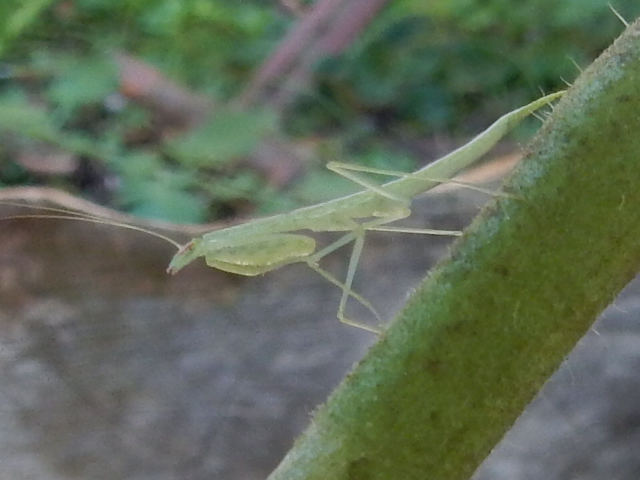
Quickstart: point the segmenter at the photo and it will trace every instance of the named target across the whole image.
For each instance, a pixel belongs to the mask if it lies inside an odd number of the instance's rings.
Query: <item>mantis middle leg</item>
[[[352,290],[352,286],[353,280],[359,259],[364,245],[364,240],[365,230],[359,227],[357,229],[345,235],[310,257],[306,262],[310,267],[331,283],[341,289],[342,294],[337,314],[338,319],[345,324],[366,330],[380,335],[381,330],[377,328],[349,318],[345,315],[346,302],[349,297],[353,298],[373,313],[377,320],[382,324],[382,319],[376,309],[363,297]],[[355,242],[351,254],[345,282],[342,282],[320,267],[318,263],[325,256],[351,242]]]
[[[347,317],[345,311],[348,298],[352,297],[373,313],[379,322],[383,322],[382,318],[370,302],[352,290],[353,281],[364,245],[366,231],[382,231],[406,233],[414,233],[434,235],[455,236],[462,235],[459,231],[407,228],[403,227],[383,226],[405,217],[402,215],[395,215],[372,220],[359,225],[353,230],[310,257],[307,262],[309,266],[326,279],[341,289],[342,293],[337,314],[338,319],[343,323],[375,333],[380,333],[379,329]],[[350,257],[345,281],[341,282],[332,275],[319,267],[318,262],[325,256],[350,243],[354,243]]]

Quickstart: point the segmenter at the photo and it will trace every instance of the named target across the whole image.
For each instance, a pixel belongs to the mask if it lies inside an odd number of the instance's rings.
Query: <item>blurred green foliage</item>
[[[418,0],[396,0],[378,17],[375,23],[347,54],[323,62],[318,66],[322,83],[317,92],[311,92],[299,111],[314,111],[302,132],[321,128],[344,129],[366,117],[378,127],[389,128],[403,133],[456,127],[473,112],[480,111],[491,117],[530,100],[543,90],[548,92],[563,86],[562,78],[569,82],[578,75],[577,65],[586,67],[623,29],[622,23],[609,9],[607,0],[526,0],[515,3],[509,0],[448,0],[444,2],[426,2]],[[622,16],[631,21],[640,11],[637,1],[619,0],[612,3]],[[339,115],[334,115],[325,105],[339,105]]]
[[[273,51],[296,19],[273,1],[198,0],[8,0],[0,4],[0,140],[0,184],[39,182],[12,159],[10,145],[32,139],[98,161],[114,179],[111,194],[104,200],[136,214],[181,222],[202,222],[253,204],[262,213],[295,207],[302,203],[325,200],[353,189],[349,183],[317,168],[283,194],[268,186],[262,176],[241,162],[272,135],[288,136],[292,144],[312,144],[316,158],[355,161],[379,168],[414,169],[411,144],[432,132],[455,128],[468,134],[479,130],[486,122],[546,91],[557,89],[577,75],[575,64],[585,66],[624,28],[602,0],[527,0],[517,3],[506,0],[449,0],[445,2],[394,0],[344,55],[323,60],[316,66],[314,87],[303,93],[281,118],[262,108],[240,111],[225,107],[216,108],[216,116],[183,133],[157,142],[154,146],[133,143],[127,138],[132,130],[150,128],[149,112],[135,104],[111,109],[107,103],[120,88],[113,64],[104,53],[123,49],[159,68],[166,77],[214,99],[218,105],[230,104],[255,72],[261,61]],[[633,0],[618,0],[613,6],[630,20],[640,9]]]
[[[38,65],[38,101],[34,101],[26,82],[10,83],[0,92],[0,131],[13,133],[13,137],[45,143],[59,150],[99,161],[117,180],[117,198],[111,199],[115,206],[141,216],[185,223],[200,223],[219,214],[212,210],[227,202],[254,201],[263,185],[255,172],[235,169],[234,162],[254,149],[261,139],[275,131],[275,117],[267,112],[255,109],[242,112],[220,110],[214,118],[193,129],[147,149],[145,145],[133,146],[127,144],[127,135],[133,129],[144,127],[149,119],[143,110],[132,104],[111,112],[105,111],[104,100],[118,90],[118,81],[113,62],[103,56],[93,55],[83,60],[68,61],[63,58],[53,62],[56,72],[43,72],[44,64],[36,61],[31,63],[32,68]],[[19,164],[3,159],[3,171],[11,174],[3,179],[5,184],[24,183],[29,175],[18,175]]]
[[[274,49],[291,22],[269,3],[259,1],[241,2],[213,0],[9,0],[0,4],[0,32],[4,32],[4,48],[0,53],[13,59],[32,53],[35,49],[75,51],[102,51],[116,48],[129,51],[151,62],[173,79],[196,87],[211,94],[229,94],[239,88],[258,63]],[[13,39],[12,45],[7,44],[9,39]]]
[[[248,155],[259,146],[259,140],[265,137],[275,123],[276,118],[267,111],[238,111],[217,109],[215,117],[187,133],[169,141],[166,150],[186,165],[197,167],[210,167],[216,165],[223,165],[227,162]]]

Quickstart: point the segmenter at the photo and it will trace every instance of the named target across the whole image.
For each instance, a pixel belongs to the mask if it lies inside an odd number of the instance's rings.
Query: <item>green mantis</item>
[[[348,298],[352,297],[379,317],[370,303],[351,289],[367,231],[403,232],[442,235],[460,235],[460,232],[402,228],[387,225],[411,215],[410,205],[413,198],[447,181],[478,160],[525,117],[561,96],[563,91],[546,96],[502,116],[488,128],[465,145],[427,166],[408,174],[393,172],[389,173],[400,178],[377,186],[353,171],[357,169],[332,162],[327,167],[361,185],[367,190],[333,200],[265,218],[256,219],[243,224],[210,232],[192,240],[180,248],[171,261],[167,272],[174,274],[202,255],[209,266],[223,271],[246,276],[259,275],[292,263],[304,263],[342,290],[337,316],[344,323],[378,333],[378,329],[347,318],[345,309]],[[352,242],[353,246],[345,281],[341,282],[318,265],[324,256]],[[345,232],[339,239],[318,251],[314,238],[299,231],[322,232]]]

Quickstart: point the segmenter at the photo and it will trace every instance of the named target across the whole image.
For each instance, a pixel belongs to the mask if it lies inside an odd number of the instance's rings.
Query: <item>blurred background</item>
[[[516,6],[505,0],[453,0],[446,2],[363,0],[302,1],[144,0],[8,0],[0,5],[0,161],[0,186],[52,185],[140,217],[195,224],[242,215],[269,213],[332,198],[354,188],[349,182],[325,171],[326,160],[341,160],[376,167],[409,171],[451,149],[455,142],[475,134],[503,113],[566,85],[621,32],[622,24],[603,0],[527,1]],[[634,18],[635,1],[618,1],[614,7],[626,18]]]
[[[188,0],[7,0],[0,5],[0,297],[0,465],[3,479],[261,479],[274,468],[322,401],[374,339],[372,335],[340,324],[335,318],[339,292],[314,273],[296,265],[253,279],[237,278],[197,264],[170,278],[164,272],[173,250],[154,237],[110,227],[60,219],[8,218],[37,212],[20,204],[69,209],[161,230],[181,242],[202,231],[336,197],[357,190],[352,183],[325,170],[326,161],[335,160],[409,172],[452,150],[504,113],[571,82],[625,28],[604,0],[530,0],[515,4],[506,0],[427,2],[415,0]],[[638,384],[634,374],[640,355],[633,318],[638,312],[632,285],[622,304],[584,344],[503,446],[478,474],[481,479],[638,478]],[[450,239],[379,233],[368,239],[355,286],[390,319],[431,265],[446,253]],[[488,197],[484,194],[451,187],[416,201],[412,226],[463,229]],[[540,123],[531,118],[472,180],[492,186],[517,158],[511,154]],[[639,13],[638,2],[618,0],[612,7],[630,22]],[[337,252],[324,267],[342,277],[349,252]]]

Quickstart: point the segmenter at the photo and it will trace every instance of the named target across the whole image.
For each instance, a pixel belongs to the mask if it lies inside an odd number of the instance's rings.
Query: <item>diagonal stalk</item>
[[[640,22],[635,22],[575,83],[528,149],[528,154],[504,189],[512,195],[495,199],[457,243],[449,259],[437,268],[408,303],[401,315],[315,416],[313,423],[269,479],[274,480],[338,480],[342,479],[467,480],[604,308],[640,269]]]

